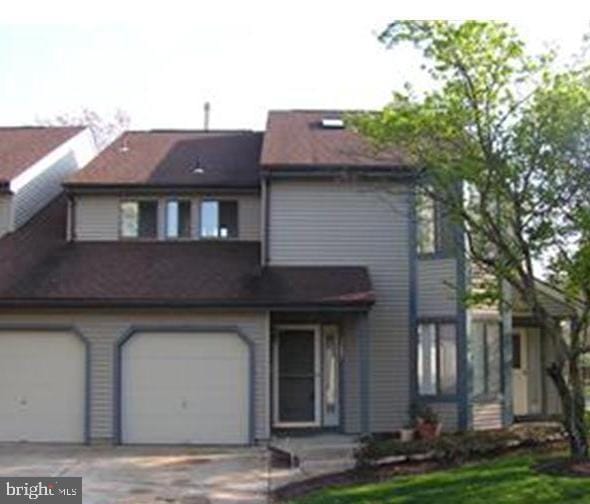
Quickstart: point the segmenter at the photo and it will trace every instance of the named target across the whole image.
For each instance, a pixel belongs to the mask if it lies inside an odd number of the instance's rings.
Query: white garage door
[[[84,442],[85,380],[85,345],[76,335],[66,332],[0,331],[0,441],[79,442]]]
[[[246,343],[233,333],[137,333],[123,345],[121,359],[122,380],[121,405],[121,434],[123,443],[210,444],[242,444],[248,442],[249,368],[248,349]]]

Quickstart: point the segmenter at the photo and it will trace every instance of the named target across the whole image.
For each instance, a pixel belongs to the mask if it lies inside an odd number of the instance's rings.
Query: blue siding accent
[[[133,326],[126,330],[122,335],[115,343],[114,378],[113,382],[114,386],[114,390],[113,397],[114,399],[113,410],[114,441],[117,445],[122,443],[121,415],[122,363],[122,346],[137,333],[171,332],[176,333],[209,333],[213,332],[222,333],[234,333],[247,345],[249,358],[249,441],[252,445],[255,440],[255,362],[254,342],[236,326],[160,326],[154,325],[152,326]]]
[[[455,240],[457,255],[457,327],[458,359],[458,394],[459,398],[458,409],[458,426],[459,430],[465,430],[469,428],[471,424],[469,403],[470,395],[469,363],[468,352],[467,315],[465,304],[465,297],[468,278],[466,267],[466,255],[464,229],[462,225],[456,225],[455,234]]]
[[[506,426],[513,424],[513,395],[512,372],[512,361],[513,357],[512,340],[512,312],[504,302],[501,306],[503,345],[502,343],[503,388],[503,425]],[[512,296],[510,287],[504,285],[502,289],[502,297],[505,299]]]
[[[409,323],[410,355],[410,381],[409,379],[410,391],[409,397],[411,403],[415,402],[418,398],[417,359],[417,325],[418,303],[418,290],[417,267],[418,256],[417,251],[417,230],[416,199],[415,186],[408,192],[408,224],[409,228],[408,232],[409,274]]]

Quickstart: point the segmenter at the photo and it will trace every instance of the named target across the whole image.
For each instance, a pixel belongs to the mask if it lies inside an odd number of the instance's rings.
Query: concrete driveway
[[[267,486],[267,458],[265,450],[261,448],[214,449],[175,447],[100,447],[11,444],[0,444],[0,476],[83,476],[83,504],[144,503],[212,504],[223,503],[265,503]]]

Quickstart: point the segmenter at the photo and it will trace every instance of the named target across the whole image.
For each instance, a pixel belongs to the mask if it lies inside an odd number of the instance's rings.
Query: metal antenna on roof
[[[211,105],[210,107],[210,102],[206,101],[204,104],[204,130],[207,131],[209,130],[210,113]]]

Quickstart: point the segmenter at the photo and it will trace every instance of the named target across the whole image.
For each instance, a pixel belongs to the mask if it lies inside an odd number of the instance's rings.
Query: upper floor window
[[[424,190],[419,190],[416,199],[417,241],[417,250],[418,254],[436,254],[438,253],[451,254],[454,248],[454,234],[455,227],[443,210],[440,202],[438,202]]]
[[[190,200],[171,200],[166,202],[166,238],[171,239],[190,238],[191,234],[191,204]]]
[[[206,238],[222,238],[220,239],[235,238],[238,236],[238,206],[236,201],[205,200],[201,204],[201,237]]]
[[[473,375],[473,394],[475,397],[482,396],[495,396],[501,392],[501,349],[500,326],[499,322],[491,321],[473,321],[471,327],[471,352]]]
[[[436,252],[437,235],[436,214],[436,207],[434,199],[422,191],[417,194],[416,204],[417,203],[416,213],[417,221],[417,246],[419,254],[432,254]]]
[[[418,387],[420,395],[452,395],[456,393],[457,373],[457,358],[456,327],[455,323],[440,323],[419,323],[418,329],[417,367],[418,379]]]
[[[154,200],[139,200],[135,201],[125,201],[121,203],[120,210],[120,215],[121,223],[120,229],[122,238],[157,238],[158,206],[158,202]]]

